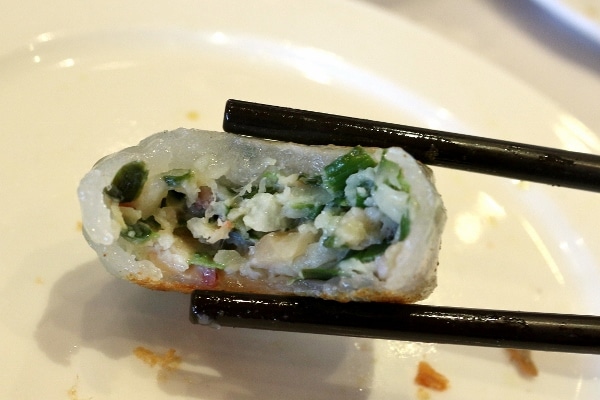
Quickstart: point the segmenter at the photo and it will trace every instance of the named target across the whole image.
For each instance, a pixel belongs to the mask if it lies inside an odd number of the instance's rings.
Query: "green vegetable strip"
[[[407,211],[402,216],[399,227],[400,231],[399,241],[402,241],[406,239],[410,232],[411,225],[411,221]]]
[[[318,267],[316,268],[302,269],[302,278],[305,279],[321,280],[325,281],[335,277],[339,275],[339,270],[336,268],[326,268]]]
[[[324,168],[323,184],[330,191],[334,193],[338,193],[344,190],[348,177],[353,174],[359,171],[367,168],[376,166],[376,162],[372,158],[362,147],[356,147],[348,153],[339,157]]]
[[[389,247],[389,243],[381,243],[379,244],[375,244],[370,246],[363,250],[353,250],[349,251],[345,258],[346,259],[350,258],[354,258],[364,263],[370,262],[374,260],[378,256],[382,254]]]
[[[110,185],[105,188],[105,193],[112,198],[121,203],[124,202],[130,202],[134,200],[139,196],[148,176],[148,171],[143,161],[134,161],[125,165],[119,169]]]
[[[206,254],[195,253],[190,259],[187,263],[194,265],[198,265],[209,268],[220,269],[224,269],[225,265],[214,261],[211,257]]]

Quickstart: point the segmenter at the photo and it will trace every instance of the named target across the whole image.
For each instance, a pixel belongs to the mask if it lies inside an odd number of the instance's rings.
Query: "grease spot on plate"
[[[185,115],[187,120],[188,119],[190,121],[197,121],[200,117],[200,116],[199,112],[192,110],[190,111],[188,111]]]

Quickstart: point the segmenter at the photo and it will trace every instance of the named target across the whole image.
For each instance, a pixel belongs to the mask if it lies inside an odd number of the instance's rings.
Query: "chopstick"
[[[343,303],[304,296],[282,296],[196,290],[192,293],[189,317],[193,323],[260,329],[423,342],[564,352],[600,354],[600,316],[433,306],[414,304],[355,302]],[[399,146],[425,164],[591,191],[600,193],[600,156],[545,147],[336,115],[229,99],[226,104],[222,128],[227,132],[269,139],[312,145],[328,145],[389,147]]]
[[[222,129],[228,132],[268,139],[293,142],[312,145],[325,145],[330,144],[347,146],[402,147],[416,159],[426,164],[504,177],[596,192],[600,192],[600,156],[596,155],[500,140],[409,126],[276,106],[230,99],[226,104]]]
[[[448,307],[408,304],[356,302],[341,303],[336,301],[302,296],[283,296],[198,290],[191,293],[190,318],[193,323],[210,325],[357,337],[462,345],[536,350],[543,351],[600,354],[600,316],[574,315]]]

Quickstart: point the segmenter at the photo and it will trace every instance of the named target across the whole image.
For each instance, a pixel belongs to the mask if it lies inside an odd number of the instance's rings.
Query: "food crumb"
[[[75,384],[69,388],[67,392],[69,400],[77,400],[78,398],[78,393],[77,385]]]
[[[430,393],[424,388],[423,387],[419,387],[417,390],[417,399],[420,400],[429,400],[431,397]]]
[[[79,378],[77,375],[76,380],[76,381],[67,391],[68,399],[71,400],[81,400],[78,393]],[[87,399],[89,400],[92,398],[91,397]]]
[[[178,369],[181,362],[181,357],[175,354],[176,353],[175,349],[170,349],[163,355],[156,353],[151,350],[141,346],[139,346],[133,350],[134,355],[139,359],[148,365],[152,367],[159,365],[162,373],[170,372]]]
[[[77,221],[76,224],[75,229],[76,227],[76,231],[81,232],[83,231],[83,226],[82,221]]]
[[[199,114],[197,111],[193,111],[193,110],[186,113],[186,118],[191,121],[195,121],[199,119]]]
[[[415,383],[421,386],[434,390],[439,391],[443,391],[447,389],[449,384],[449,380],[445,376],[441,374],[437,371],[428,363],[424,361],[419,362],[417,374],[415,378]]]
[[[507,349],[507,353],[512,364],[514,364],[521,375],[528,378],[532,378],[538,376],[538,370],[532,358],[531,350],[511,349]]]
[[[39,276],[37,276],[34,280],[35,284],[42,285],[44,282],[44,280]]]

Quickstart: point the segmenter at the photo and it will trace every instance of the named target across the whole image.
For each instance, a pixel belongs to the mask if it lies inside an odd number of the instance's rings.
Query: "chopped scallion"
[[[324,168],[323,181],[325,187],[331,192],[335,194],[338,194],[344,190],[348,177],[353,174],[359,171],[370,167],[374,167],[376,163],[370,155],[361,147],[357,146],[347,153],[339,157]]]
[[[335,246],[335,236],[327,236],[322,242],[323,246],[327,248],[334,248]]]
[[[302,278],[305,279],[320,280],[325,281],[338,276],[340,272],[339,269],[335,268],[316,267],[314,268],[302,269],[301,274],[302,272]]]
[[[129,241],[135,243],[141,243],[145,242],[151,238],[154,234],[153,230],[149,224],[143,221],[137,221],[135,224],[129,225],[121,231],[120,236]]]
[[[114,177],[110,185],[105,188],[104,191],[108,196],[121,203],[126,202],[130,202],[134,200],[139,196],[148,176],[148,171],[143,161],[133,161],[121,167]]]
[[[368,247],[362,250],[353,250],[349,251],[345,258],[346,259],[350,258],[354,258],[364,263],[370,262],[374,260],[378,256],[382,254],[389,247],[389,243],[381,243],[379,244],[375,244]]]
[[[411,221],[407,211],[402,215],[399,227],[400,231],[399,240],[401,241],[405,240],[408,236],[410,232],[411,225]]]
[[[402,169],[399,165],[387,159],[384,154],[378,166],[378,175],[381,176],[383,183],[391,187],[392,189],[409,193],[410,191],[410,185],[404,178]]]

